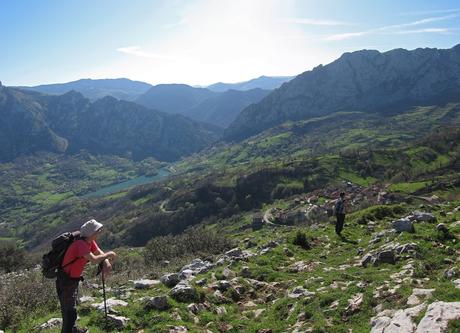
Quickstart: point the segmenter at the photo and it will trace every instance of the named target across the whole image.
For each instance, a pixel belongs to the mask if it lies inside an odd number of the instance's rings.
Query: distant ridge
[[[420,48],[412,51],[397,49],[382,53],[375,50],[365,50],[342,54],[340,58],[325,66],[321,65],[310,71],[304,72],[274,91],[258,103],[248,106],[227,129],[224,136],[229,141],[244,139],[290,120],[296,121],[324,115],[340,111],[353,111],[386,113],[399,111],[403,108],[419,105],[438,105],[443,103],[460,101],[460,44],[450,49]]]
[[[94,154],[107,154],[123,156],[138,160],[150,157],[163,161],[173,161],[202,149],[217,140],[220,135],[220,130],[214,126],[194,121],[181,115],[169,114],[146,108],[132,102],[118,100],[114,97],[108,96],[93,102],[74,90],[61,95],[46,95],[36,92],[4,87],[0,87],[0,114],[2,118],[0,125],[0,161],[9,161],[17,157],[43,151],[59,153],[77,153],[82,149]]]
[[[247,81],[235,83],[226,83],[220,82],[207,86],[208,89],[214,91],[219,92],[223,92],[231,89],[244,91],[258,88],[266,90],[271,90],[275,89],[279,87],[284,83],[295,77],[291,76],[278,76],[274,77],[266,76],[260,76],[260,77]]]
[[[148,90],[152,86],[149,84],[144,82],[131,80],[124,78],[119,78],[115,79],[82,79],[75,81],[64,83],[49,84],[34,86],[27,86],[15,87],[17,88],[36,91],[47,94],[58,95],[66,93],[72,90],[80,92],[84,96],[92,100],[95,100],[107,96],[111,96],[118,99],[131,101]]]

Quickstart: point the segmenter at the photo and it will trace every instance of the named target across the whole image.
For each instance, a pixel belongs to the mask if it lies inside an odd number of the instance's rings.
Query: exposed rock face
[[[460,45],[444,50],[424,48],[411,51],[397,49],[382,53],[371,50],[366,50],[343,54],[339,59],[325,66],[320,65],[311,71],[307,71],[275,90],[261,101],[246,108],[228,128],[225,134],[226,140],[239,140],[249,137],[262,131],[290,120],[306,119],[340,111],[358,110],[368,112],[382,111],[415,105],[432,105],[432,103],[444,103],[457,100],[460,92]]]
[[[397,311],[393,313],[390,311],[384,311],[371,319],[371,333],[414,333],[416,326],[412,319],[419,315],[426,307],[425,303],[415,307]]]
[[[450,320],[460,319],[460,302],[436,302],[431,304],[430,304],[423,318],[417,327],[416,333],[441,333],[445,331],[447,327]]]
[[[419,305],[414,307],[396,311],[386,310],[371,319],[371,333],[443,333],[447,328],[449,321],[460,318],[460,302],[436,302],[431,304],[427,307],[425,303]],[[414,321],[415,318],[427,308],[426,313],[418,325]]]

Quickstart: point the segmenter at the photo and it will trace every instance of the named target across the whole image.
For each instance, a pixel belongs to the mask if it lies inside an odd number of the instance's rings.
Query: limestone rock
[[[80,303],[95,302],[95,298],[90,296],[84,296],[79,299]]]
[[[307,290],[301,286],[297,286],[299,287],[295,287],[287,296],[290,298],[311,297],[315,295],[316,294],[315,292],[311,292]]]
[[[188,329],[186,327],[182,326],[170,326],[169,329],[169,333],[187,333],[188,331]]]
[[[180,282],[179,275],[176,273],[172,273],[170,274],[166,274],[161,277],[160,280],[164,285],[170,288],[174,287],[176,284]]]
[[[191,271],[192,275],[195,275],[200,274],[206,272],[214,266],[213,264],[207,261],[204,261],[198,258],[193,260],[191,264],[184,266],[181,270],[181,274],[185,271]]]
[[[454,283],[456,288],[459,289],[460,289],[460,279],[457,279],[452,282]]]
[[[45,323],[41,325],[40,324],[40,329],[52,329],[58,327],[60,327],[62,324],[62,318],[51,318]],[[0,332],[4,332],[2,331],[0,331]]]
[[[412,214],[412,215],[417,222],[436,222],[437,220],[437,218],[431,213],[418,211],[414,211]]]
[[[153,309],[162,311],[167,309],[171,307],[168,301],[168,297],[165,295],[160,295],[162,296],[149,297],[145,299],[144,300],[145,308],[148,309]]]
[[[414,307],[406,309],[402,309],[397,311],[390,317],[387,313],[383,313],[379,314],[375,317],[371,318],[371,329],[370,333],[414,333],[416,326],[412,319],[419,315],[426,307],[425,303]]]
[[[223,269],[222,275],[227,279],[231,279],[236,277],[236,276],[235,272],[234,272],[227,267]]]
[[[189,302],[195,300],[197,293],[195,288],[191,286],[186,282],[182,281],[183,282],[178,283],[171,291],[170,293],[173,298],[180,302]]]
[[[106,301],[108,312],[115,312],[113,308],[114,307],[124,307],[128,306],[128,303],[124,301],[111,298],[110,298]],[[100,311],[104,311],[104,302],[102,302],[100,303],[92,304],[91,306],[96,309]]]
[[[424,316],[417,327],[416,333],[441,333],[445,331],[447,327],[450,320],[460,319],[460,302],[444,302],[441,301],[430,304]]]
[[[125,317],[112,315],[113,314],[109,314],[107,317],[108,321],[112,323],[117,329],[121,329],[126,328],[130,319]]]
[[[412,306],[420,304],[421,302],[420,298],[429,298],[435,290],[436,289],[424,289],[414,288],[411,296],[408,298],[407,303],[408,305]]]
[[[133,281],[135,289],[148,289],[159,284],[160,284],[160,282],[159,280],[142,279],[134,281]]]
[[[414,228],[413,224],[411,220],[407,218],[402,218],[392,222],[392,228],[396,230],[398,232],[410,232],[410,233],[414,232]]]

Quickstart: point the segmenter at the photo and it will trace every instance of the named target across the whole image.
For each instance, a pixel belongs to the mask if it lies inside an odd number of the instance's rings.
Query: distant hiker
[[[345,194],[346,193],[342,192],[340,194],[340,198],[336,201],[335,208],[335,213],[337,221],[336,223],[335,230],[336,234],[340,236],[343,229],[344,222],[345,218]]]
[[[69,247],[65,253],[61,268],[57,273],[56,288],[60,303],[63,321],[62,326],[61,333],[76,333],[87,332],[86,329],[77,328],[75,324],[77,317],[76,302],[77,304],[78,288],[79,282],[83,280],[82,273],[87,262],[98,264],[102,262],[103,268],[107,274],[112,268],[110,263],[116,256],[115,252],[111,251],[104,253],[97,245],[96,240],[102,229],[103,225],[93,219],[83,224],[80,229],[80,235]]]

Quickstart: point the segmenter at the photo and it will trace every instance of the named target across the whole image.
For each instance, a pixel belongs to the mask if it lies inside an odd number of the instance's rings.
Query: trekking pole
[[[102,261],[99,265],[97,275],[101,274],[102,283],[103,289],[104,309],[105,315],[105,328],[109,327],[108,326],[108,318],[107,307],[106,296],[105,283],[105,279],[103,266],[103,262]]]

